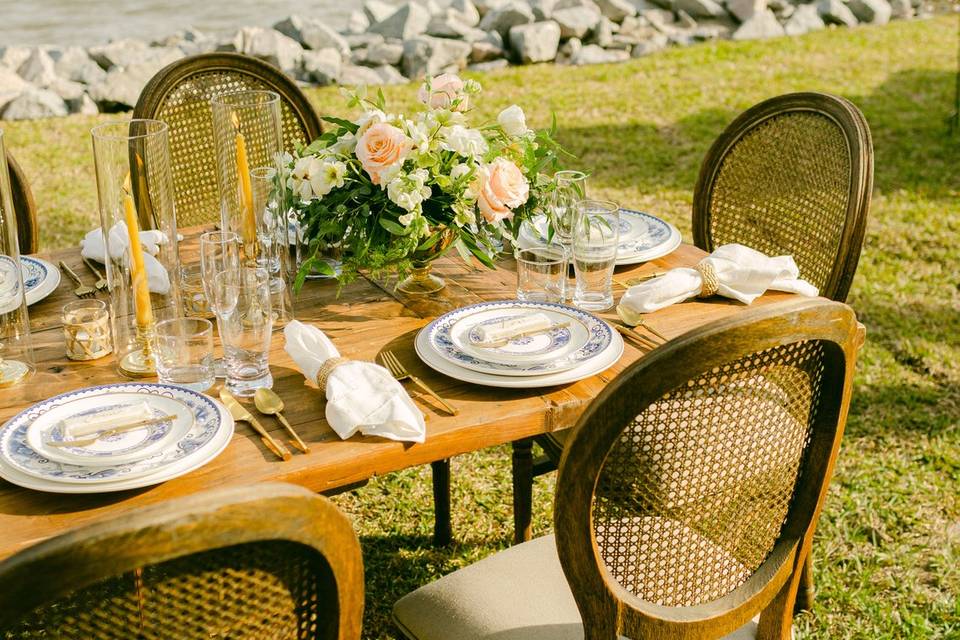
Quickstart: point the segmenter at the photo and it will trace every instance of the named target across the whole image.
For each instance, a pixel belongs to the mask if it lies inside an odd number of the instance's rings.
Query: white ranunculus
[[[387,195],[390,200],[400,207],[409,212],[413,212],[419,210],[421,203],[431,195],[431,188],[424,184],[429,177],[427,170],[419,169],[406,174],[398,176],[388,183],[387,190]]]
[[[481,156],[488,150],[488,145],[482,133],[478,130],[465,127],[461,125],[455,125],[444,128],[441,132],[443,140],[441,147],[446,150],[454,152],[469,158]]]
[[[497,121],[507,135],[517,137],[525,135],[529,130],[526,124],[524,112],[518,105],[512,105],[501,112],[498,116]]]

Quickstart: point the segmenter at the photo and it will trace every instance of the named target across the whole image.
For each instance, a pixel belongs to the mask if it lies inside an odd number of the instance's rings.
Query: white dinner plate
[[[475,304],[445,314],[435,320],[423,330],[428,336],[428,344],[435,354],[453,365],[478,372],[501,376],[540,376],[573,369],[600,355],[611,345],[614,332],[608,324],[593,315],[573,307],[554,303],[510,300]],[[532,313],[541,313],[550,318],[552,325],[565,324],[569,326],[544,334],[516,339],[498,350],[472,346],[470,338],[471,331],[479,324]]]
[[[207,450],[211,442],[216,440],[225,425],[218,404],[209,397],[178,386],[150,383],[120,383],[65,393],[37,404],[16,415],[0,429],[0,457],[5,467],[10,467],[25,475],[56,484],[91,486],[138,478],[159,473],[168,468],[179,467],[182,462],[193,459],[201,451]],[[114,392],[152,393],[177,399],[185,403],[194,414],[194,423],[185,437],[168,447],[145,459],[127,463],[96,467],[60,463],[47,459],[32,449],[26,442],[27,427],[46,412],[64,403],[88,396],[101,396],[107,398]],[[232,431],[232,420],[229,427]]]
[[[24,294],[28,307],[51,294],[58,287],[60,280],[60,272],[55,266],[44,260],[30,256],[20,256],[20,265],[24,287]],[[20,295],[15,283],[15,279],[10,277],[16,273],[13,259],[7,256],[0,255],[0,314],[7,313],[17,308],[20,303],[18,297]]]
[[[133,393],[108,393],[101,395],[90,395],[56,406],[40,416],[27,427],[26,438],[29,447],[47,459],[67,464],[94,466],[109,466],[142,460],[183,439],[194,425],[194,414],[190,407],[179,399],[155,394]],[[53,446],[49,443],[63,442],[65,438],[61,424],[64,419],[82,417],[94,421],[105,412],[118,410],[122,407],[147,403],[153,418],[169,415],[177,416],[173,420],[143,427],[99,439],[89,444],[80,446]]]
[[[437,355],[430,345],[426,330],[421,330],[415,341],[416,352],[423,362],[435,370],[454,379],[483,386],[506,388],[539,388],[567,384],[591,377],[605,370],[617,362],[623,354],[624,342],[618,333],[613,331],[611,345],[598,356],[573,369],[539,376],[510,376],[496,375],[469,370],[451,363]]]

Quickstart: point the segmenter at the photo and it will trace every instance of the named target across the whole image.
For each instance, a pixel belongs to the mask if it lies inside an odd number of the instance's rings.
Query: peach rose
[[[455,110],[461,112],[466,110],[468,106],[468,97],[462,93],[464,86],[464,81],[454,74],[444,73],[431,79],[429,94],[427,88],[427,83],[423,84],[418,93],[419,100],[433,109],[449,109],[452,103],[460,96],[460,102],[456,105]]]
[[[380,185],[381,174],[389,169],[402,163],[412,147],[412,142],[400,129],[384,122],[380,122],[369,127],[357,141],[356,154],[362,165],[374,184]]]
[[[522,172],[516,164],[504,158],[498,158],[481,172],[478,192],[477,205],[486,222],[492,223],[512,217],[512,210],[524,204],[529,196],[529,185]]]

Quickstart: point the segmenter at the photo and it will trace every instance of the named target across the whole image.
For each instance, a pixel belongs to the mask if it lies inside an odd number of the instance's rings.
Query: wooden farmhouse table
[[[407,368],[460,410],[453,417],[411,384],[404,385],[426,416],[427,436],[423,444],[400,443],[380,438],[357,436],[342,441],[324,421],[324,395],[301,375],[284,351],[282,331],[274,334],[270,357],[275,389],[286,403],[286,416],[310,448],[310,454],[296,453],[285,463],[264,447],[258,435],[245,423],[238,423],[231,443],[217,458],[199,470],[152,487],[108,494],[76,495],[46,493],[20,488],[0,479],[0,559],[70,529],[104,519],[121,517],[135,508],[209,489],[268,481],[294,482],[316,492],[331,492],[363,482],[376,475],[447,459],[456,455],[572,427],[585,407],[615,376],[654,348],[657,338],[638,327],[652,342],[626,340],[625,353],[616,364],[594,377],[569,385],[532,389],[499,389],[463,383],[433,371],[416,357],[413,343],[418,330],[439,314],[471,303],[515,298],[516,276],[514,262],[505,259],[496,270],[468,267],[455,255],[435,262],[434,271],[446,279],[447,288],[427,298],[411,298],[393,290],[392,285],[360,278],[337,293],[336,282],[308,281],[294,302],[296,319],[319,326],[331,338],[345,358],[373,360],[381,350],[391,349]],[[65,344],[59,319],[62,305],[75,299],[73,283],[65,276],[56,292],[29,308],[38,370],[27,383],[0,391],[0,421],[5,421],[31,404],[70,390],[126,380],[117,372],[112,355],[92,362],[73,362],[65,358]],[[670,339],[704,324],[742,312],[747,306],[716,297],[676,304],[648,316],[650,324]],[[632,267],[619,267],[615,277],[622,282],[638,275],[697,263],[706,253],[686,243],[666,257]],[[83,264],[77,248],[41,255],[55,264],[62,259],[90,284],[95,280]],[[285,441],[285,433],[273,417],[257,417],[274,435]],[[793,298],[792,294],[770,292],[754,302],[755,306]],[[208,392],[216,398],[219,384]],[[612,321],[616,314],[602,314]]]

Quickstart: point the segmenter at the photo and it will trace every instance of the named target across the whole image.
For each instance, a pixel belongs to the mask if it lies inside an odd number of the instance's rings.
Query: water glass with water
[[[202,318],[178,318],[162,321],[156,325],[157,359],[157,370],[159,382],[182,386],[197,392],[207,391],[215,382],[214,367],[212,325],[210,321]]]
[[[567,257],[564,248],[560,246],[541,246],[516,251],[516,257],[518,281],[517,290],[517,299],[524,301],[563,303],[565,298],[567,275]]]
[[[214,308],[217,315],[225,357],[226,388],[236,396],[251,397],[259,387],[272,387],[273,380],[269,367],[269,352],[274,316],[271,306],[270,277],[265,269],[242,267],[235,270],[222,272],[216,275],[214,281]]]
[[[619,241],[620,223],[620,206],[612,202],[592,200],[583,200],[577,204],[576,220],[572,241],[572,251],[576,283],[573,298],[574,305],[587,311],[605,311],[613,307],[614,303],[612,282]]]
[[[569,248],[572,241],[573,227],[576,217],[577,203],[586,198],[586,185],[587,173],[568,169],[554,173],[555,190],[550,199],[550,217],[557,239],[562,246]]]

